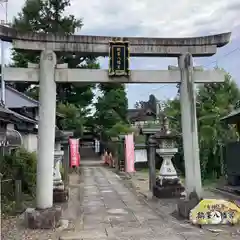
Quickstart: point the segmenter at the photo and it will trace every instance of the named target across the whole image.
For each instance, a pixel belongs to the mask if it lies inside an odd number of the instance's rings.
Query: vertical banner
[[[95,139],[95,153],[99,153],[100,151],[100,143],[98,139]]]
[[[126,169],[125,171],[129,173],[135,172],[135,166],[134,168],[135,158],[134,143],[134,139],[133,134],[129,134],[125,136],[125,169]]]
[[[78,139],[78,163],[80,167],[80,157],[81,159],[80,152],[80,148],[81,150],[80,145],[80,139]]]
[[[80,161],[79,146],[79,139],[75,139],[71,138],[70,140],[69,138],[70,152],[70,167],[78,167],[80,165]]]

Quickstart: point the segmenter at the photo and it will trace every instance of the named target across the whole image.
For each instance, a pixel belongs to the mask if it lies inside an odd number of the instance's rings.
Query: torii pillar
[[[197,126],[196,107],[196,96],[194,87],[193,70],[194,72],[192,54],[187,53],[179,57],[178,61],[181,75],[180,94],[181,115],[182,129],[183,143],[186,179],[185,187],[188,199],[191,193],[196,193],[199,199],[202,197],[202,188],[201,173],[199,153],[198,132]],[[207,79],[213,82],[215,79]]]
[[[218,76],[214,74],[214,72],[203,71],[202,67],[193,67],[193,56],[189,53],[185,53],[178,57],[178,67],[173,66],[169,66],[169,70],[177,70],[180,74],[180,95],[181,117],[182,134],[183,142],[184,155],[185,175],[185,184],[186,196],[189,201],[190,194],[195,193],[195,194],[199,200],[202,196],[202,190],[201,171],[199,154],[198,131],[197,127],[196,106],[196,96],[194,86],[194,84],[199,81],[193,77],[198,75],[201,79],[205,79],[206,82],[224,82],[224,73]]]
[[[53,207],[53,179],[54,157],[55,136],[56,94],[55,70],[57,62],[56,61],[56,55],[53,51],[49,50],[41,51],[40,62],[40,67],[39,78],[40,82],[39,87],[39,104],[40,102],[39,111],[38,136],[38,150],[37,173],[37,189],[36,193],[37,197],[36,202],[36,207],[40,209],[45,209]]]

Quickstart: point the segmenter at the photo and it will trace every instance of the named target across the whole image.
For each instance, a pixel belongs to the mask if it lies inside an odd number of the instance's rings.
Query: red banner
[[[129,135],[125,135],[125,171],[129,173],[131,173],[135,172],[135,166],[134,168],[135,159],[134,142],[133,134],[127,134]]]
[[[75,167],[73,166],[78,167],[80,165],[80,161],[79,144],[79,139],[75,139],[71,138],[70,140],[69,138],[70,152],[70,167]]]

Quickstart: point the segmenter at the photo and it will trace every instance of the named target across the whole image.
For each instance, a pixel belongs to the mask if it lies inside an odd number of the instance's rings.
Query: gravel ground
[[[12,217],[5,217],[1,219],[1,240],[58,240],[60,234],[64,231],[74,231],[77,225],[80,212],[79,208],[80,208],[80,197],[79,189],[80,191],[79,179],[79,175],[75,174],[71,174],[69,180],[70,194],[68,204],[62,205],[63,209],[63,221],[63,225],[65,225],[66,229],[63,229],[64,226],[58,229],[48,230],[34,230],[26,229],[23,224],[23,215]],[[67,222],[68,226],[66,227]]]
[[[11,217],[4,219],[2,219],[1,234],[1,239],[4,240],[18,240],[23,239],[27,240],[34,239],[34,240],[41,239],[47,240],[48,239],[56,239],[58,238],[53,238],[53,234],[55,234],[55,231],[38,230],[34,230],[26,229],[22,225],[22,221],[21,216],[17,216],[19,217]]]

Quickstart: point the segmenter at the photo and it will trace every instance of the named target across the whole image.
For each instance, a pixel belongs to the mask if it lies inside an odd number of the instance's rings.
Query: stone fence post
[[[156,149],[157,145],[155,140],[151,137],[148,140],[147,146],[148,150],[148,155],[149,173],[149,189],[152,193],[153,191],[153,189],[156,183],[156,171],[155,167]]]

